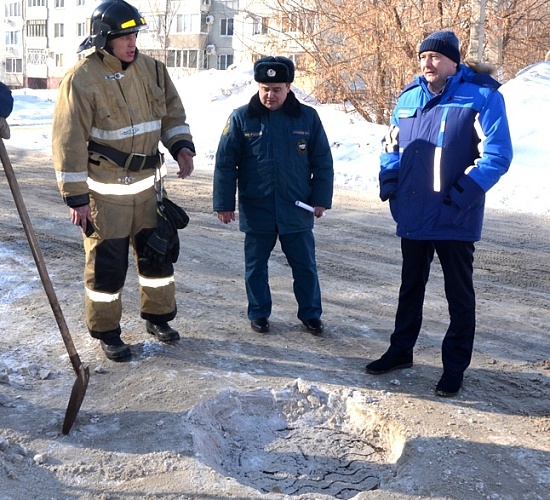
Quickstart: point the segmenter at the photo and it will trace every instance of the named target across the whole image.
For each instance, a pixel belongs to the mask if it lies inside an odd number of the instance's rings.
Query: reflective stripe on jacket
[[[194,148],[183,105],[164,65],[150,57],[139,53],[131,64],[123,66],[120,60],[103,50],[97,50],[78,63],[66,74],[61,84],[55,108],[53,124],[53,158],[58,185],[64,200],[70,206],[80,206],[88,203],[90,190],[95,195],[105,197],[112,202],[127,203],[126,194],[151,196],[155,169],[145,169],[135,172],[128,172],[99,154],[88,154],[88,141],[92,140],[96,142],[123,152],[150,155],[156,154],[160,140],[175,158],[182,147]]]

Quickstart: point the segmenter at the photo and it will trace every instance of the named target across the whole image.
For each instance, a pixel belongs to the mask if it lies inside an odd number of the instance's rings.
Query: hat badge
[[[267,72],[267,76],[272,77],[270,78],[275,77],[276,73],[277,72],[273,69],[268,69]]]

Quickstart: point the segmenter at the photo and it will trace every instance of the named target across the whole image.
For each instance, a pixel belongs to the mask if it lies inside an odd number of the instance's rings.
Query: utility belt
[[[92,153],[96,153],[110,159],[120,167],[129,171],[136,172],[145,169],[153,169],[162,161],[162,156],[160,152],[150,156],[138,153],[126,153],[111,147],[100,144],[93,141],[89,141],[88,146],[88,151]]]

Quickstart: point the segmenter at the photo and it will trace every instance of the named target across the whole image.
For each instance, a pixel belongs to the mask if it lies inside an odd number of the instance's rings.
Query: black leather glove
[[[166,216],[160,202],[157,206],[157,227],[148,240],[143,252],[145,257],[147,257],[150,261],[158,263],[165,263],[174,244],[174,236],[177,240],[177,231]]]
[[[148,240],[143,252],[145,257],[153,262],[161,264],[169,260],[174,263],[177,262],[180,249],[180,244],[177,231],[186,227],[189,222],[189,218],[185,211],[180,207],[167,198],[163,198],[162,202],[157,203],[157,227]]]

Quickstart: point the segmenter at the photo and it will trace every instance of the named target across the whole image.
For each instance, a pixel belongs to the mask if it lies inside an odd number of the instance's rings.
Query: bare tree
[[[276,15],[271,18],[269,28],[273,35],[255,48],[260,54],[274,52],[295,56],[301,70],[317,99],[326,102],[340,102],[349,105],[366,119],[378,123],[387,123],[398,94],[419,70],[417,49],[420,41],[436,29],[452,29],[460,39],[462,56],[490,63],[500,68],[501,79],[509,78],[523,67],[543,58],[550,47],[550,0],[267,0]]]

